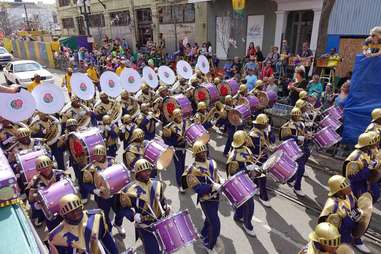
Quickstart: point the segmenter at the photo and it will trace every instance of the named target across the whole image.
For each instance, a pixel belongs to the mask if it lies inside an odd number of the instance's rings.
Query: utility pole
[[[23,3],[25,14],[25,19],[27,26],[27,31],[30,31],[30,26],[28,16],[26,5],[27,4]]]

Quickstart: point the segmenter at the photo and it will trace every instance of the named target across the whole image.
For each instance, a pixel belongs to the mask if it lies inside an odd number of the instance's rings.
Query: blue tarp
[[[362,133],[370,123],[371,119],[371,112],[374,108],[381,107],[381,57],[377,57],[367,58],[362,55],[357,55],[355,61],[349,96],[344,109],[344,118],[343,143],[349,144],[353,144],[357,143],[358,136]]]

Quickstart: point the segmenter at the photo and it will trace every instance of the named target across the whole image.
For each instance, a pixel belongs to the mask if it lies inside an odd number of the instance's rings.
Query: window
[[[104,15],[102,14],[93,14],[95,15],[90,15],[89,18],[89,26],[92,27],[103,27],[105,26],[105,22]]]
[[[139,23],[150,23],[152,22],[151,9],[149,8],[143,8],[145,9],[140,9],[136,10],[137,15],[137,19]]]
[[[57,14],[55,13],[52,14],[53,23],[56,24],[58,23]]]
[[[165,24],[168,23],[174,23],[176,20],[176,23],[193,23],[195,20],[195,11],[194,4],[183,4],[181,5],[177,5],[161,7],[158,11],[159,15],[159,23]]]
[[[74,26],[74,22],[73,18],[63,18],[62,21],[62,26],[64,29],[68,29],[76,27]]]
[[[60,7],[69,6],[70,4],[70,0],[59,0],[58,2]]]
[[[127,26],[129,25],[131,20],[130,19],[130,14],[128,10],[124,11],[122,11],[114,12],[110,13],[110,19],[111,25],[118,26]]]

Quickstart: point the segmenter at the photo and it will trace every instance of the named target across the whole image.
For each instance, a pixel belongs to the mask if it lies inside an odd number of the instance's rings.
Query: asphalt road
[[[272,208],[266,208],[255,198],[255,214],[253,221],[257,237],[251,237],[246,235],[241,226],[233,221],[233,210],[225,197],[220,200],[219,214],[221,221],[221,233],[218,243],[218,253],[232,254],[237,253],[274,254],[278,253],[285,254],[297,253],[308,241],[308,235],[315,226],[317,221],[318,212],[324,204],[327,197],[327,181],[330,175],[320,169],[307,166],[305,177],[302,183],[302,188],[307,195],[303,198],[298,198],[287,185],[278,185],[268,178],[268,186],[281,192],[270,191]],[[200,230],[203,223],[203,214],[200,206],[196,204],[196,195],[189,191],[185,194],[179,194],[175,185],[175,173],[173,164],[166,171],[162,172],[162,177],[167,185],[165,192],[166,197],[171,200],[171,205],[174,212],[188,209],[195,225]],[[134,225],[125,220],[124,225],[127,232],[126,237],[119,236],[114,228],[113,232],[121,250],[130,247],[136,248],[136,253],[144,253],[140,241],[135,242]],[[226,159],[221,155],[225,142],[225,138],[212,134],[212,139],[209,144],[211,151],[211,157],[217,160],[221,175],[225,175],[224,171]],[[177,252],[186,254],[195,253],[206,253],[199,241],[192,245]],[[380,205],[376,206],[371,227],[375,226],[377,231],[381,233],[381,226],[377,227],[381,222],[381,216]],[[381,253],[381,246],[364,237],[366,243],[373,253]],[[57,85],[61,83],[63,72],[51,70],[56,76]],[[192,154],[188,152],[186,158],[186,165],[193,163]],[[4,77],[0,72],[0,83],[4,83]],[[42,239],[47,234],[40,231]],[[94,203],[90,201],[88,206],[93,207]],[[121,161],[120,151],[117,160]],[[320,161],[314,161],[318,165]],[[301,205],[298,202],[306,205]]]

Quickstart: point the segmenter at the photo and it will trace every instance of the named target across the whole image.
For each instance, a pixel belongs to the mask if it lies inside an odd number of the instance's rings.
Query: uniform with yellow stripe
[[[102,136],[103,136],[107,150],[107,155],[111,157],[116,157],[116,155],[118,148],[118,136],[119,130],[118,126],[114,123],[112,123],[112,119],[109,115],[105,115],[102,117],[103,129]]]
[[[123,160],[125,165],[132,171],[134,168],[136,161],[142,158],[143,158],[144,150],[144,143],[143,145],[144,137],[144,131],[139,128],[135,128],[132,133],[131,136],[130,143],[125,150],[125,152],[123,155]]]
[[[136,123],[133,122],[130,114],[126,114],[122,116],[121,123],[119,127],[119,138],[122,143],[123,141],[123,148],[125,151],[131,141],[133,130],[138,127],[136,127]]]

